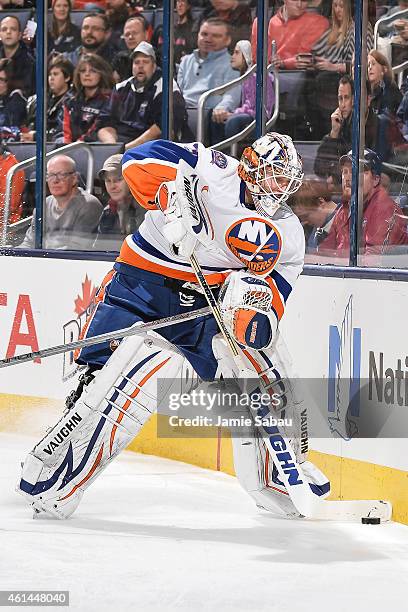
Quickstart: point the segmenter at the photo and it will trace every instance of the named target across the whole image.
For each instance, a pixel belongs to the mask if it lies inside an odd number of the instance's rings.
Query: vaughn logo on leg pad
[[[43,450],[46,454],[51,455],[59,446],[63,442],[82,420],[82,418],[77,411],[64,425],[54,437],[53,439]]]

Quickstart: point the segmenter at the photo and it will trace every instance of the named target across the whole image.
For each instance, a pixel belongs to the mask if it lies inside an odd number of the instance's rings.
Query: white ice
[[[115,461],[87,491],[75,515],[67,521],[33,520],[24,499],[14,492],[21,460],[32,445],[32,439],[0,433],[0,590],[21,589],[70,590],[70,611],[92,612],[199,611],[262,610],[285,612],[371,612],[407,609],[408,563],[408,527],[393,523],[376,526],[356,524],[284,520],[259,512],[234,478],[181,463],[155,457],[125,453]]]

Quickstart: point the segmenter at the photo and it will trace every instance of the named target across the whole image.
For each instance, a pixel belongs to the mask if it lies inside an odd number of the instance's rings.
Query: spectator
[[[0,62],[0,128],[2,140],[19,140],[21,127],[26,123],[27,114],[26,105],[27,101],[19,89],[10,91],[11,76],[10,65],[10,61],[3,58]],[[12,128],[11,130],[3,129],[5,128]]]
[[[194,20],[192,13],[192,0],[176,0],[176,17],[174,27],[174,40],[173,55],[174,63],[178,66],[183,56],[192,53],[196,47],[199,25],[197,20]],[[153,46],[157,49],[158,54],[161,58],[161,51],[163,43],[163,25],[159,24],[156,28],[153,34],[151,42]]]
[[[20,21],[15,15],[10,15],[2,19],[0,23],[0,37],[1,41],[0,52],[0,58],[6,58],[11,61],[10,68],[10,73],[12,76],[10,83],[10,89],[21,89],[22,93],[26,96],[32,95],[35,90],[35,60],[21,40],[22,36]]]
[[[46,134],[47,142],[63,142],[63,118],[64,104],[73,97],[72,85],[74,69],[72,63],[61,54],[53,56],[48,66],[48,90],[47,111]],[[31,142],[36,140],[36,95],[30,97],[27,103],[27,121],[26,125],[27,131],[23,131],[21,135],[21,141],[26,142]]]
[[[360,252],[364,254],[382,254],[387,252],[389,246],[408,244],[408,238],[406,224],[402,217],[402,212],[400,208],[389,196],[380,184],[381,170],[381,160],[375,152],[369,149],[364,149],[363,204]],[[333,221],[329,234],[319,247],[319,251],[345,257],[349,251],[350,214],[349,203],[351,198],[352,178],[352,151],[340,159],[340,165],[342,169],[342,203]]]
[[[402,95],[394,80],[392,69],[385,56],[376,50],[372,50],[368,55],[368,78],[370,86],[369,97],[370,95],[370,107],[377,117],[378,121],[378,128],[375,149],[383,161],[387,161],[390,157],[395,147],[403,142],[402,136],[397,123],[396,114],[402,99]]]
[[[225,131],[226,123],[232,115],[234,111],[241,100],[243,86],[238,85],[225,93],[227,94],[223,96],[222,107],[219,106],[212,111],[210,126],[211,144],[219,142],[225,138]],[[237,42],[234,50],[230,59],[231,67],[239,72],[241,76],[246,73],[248,69],[252,66],[251,47],[250,41],[245,40]],[[251,120],[243,124],[244,128]]]
[[[112,41],[119,47],[120,40],[124,29],[124,25],[131,15],[131,11],[129,5],[126,0],[106,0],[106,9],[105,14],[107,18],[111,34]]]
[[[351,62],[354,55],[354,22],[352,18],[351,0],[332,0],[332,15],[330,28],[324,32],[312,47],[313,55],[310,59],[310,67],[316,70],[315,76],[310,81],[309,106],[315,114],[312,122],[319,137],[330,129],[330,121],[329,114],[336,102],[337,92],[340,75],[345,74],[351,74]],[[373,31],[370,23],[367,23],[367,49],[371,50],[373,46]]]
[[[396,66],[401,64],[407,61],[408,53],[408,12],[407,14],[407,18],[398,20],[394,22],[395,29],[397,30],[397,34],[390,39],[391,47],[391,65]]]
[[[304,182],[299,190],[293,197],[293,203],[291,207],[293,211],[298,217],[307,233],[307,252],[316,250],[319,245],[328,235],[336,213],[338,206],[332,199],[331,193],[326,183],[315,180]]]
[[[85,54],[94,53],[101,57],[107,62],[111,64],[113,59],[117,52],[117,49],[111,39],[111,32],[107,18],[104,14],[96,13],[92,13],[84,17],[81,28],[81,46],[77,47],[72,53],[66,53],[66,57],[72,62],[75,67],[78,64],[80,57]]]
[[[216,18],[211,18],[201,23],[197,41],[198,48],[192,53],[183,57],[179,69],[177,80],[186,103],[190,128],[194,134],[196,133],[198,100],[203,93],[216,87],[224,84],[238,77],[239,73],[231,67],[228,49],[231,39],[228,24]],[[207,102],[207,109],[224,108],[223,98],[219,96],[212,96]]]
[[[270,20],[268,28],[268,36],[269,60],[271,61],[272,40],[276,40],[277,54],[272,60],[280,69],[295,69],[302,70],[310,67],[310,55],[313,46],[320,37],[329,27],[329,23],[326,18],[315,13],[307,13],[307,0],[284,0],[284,4]],[[254,19],[252,31],[252,38],[253,60],[256,61],[257,19]]]
[[[140,42],[147,41],[147,23],[145,19],[141,14],[137,16],[131,17],[125,22],[122,38],[125,42],[127,48],[126,51],[121,51],[116,54],[113,60],[112,65],[115,81],[120,82],[131,77],[132,75],[132,61],[131,57],[134,50],[139,44]]]
[[[207,20],[214,17],[225,21],[230,27],[231,41],[229,47],[231,52],[234,49],[237,41],[243,39],[249,39],[251,30],[252,18],[251,10],[247,3],[237,0],[210,0],[211,6],[206,9],[203,14],[203,20]]]
[[[81,43],[81,37],[80,28],[71,21],[71,15],[72,5],[71,0],[52,0],[52,14],[50,26],[48,32],[48,53],[52,52],[57,53],[64,53],[73,52]]]
[[[132,57],[132,65],[133,77],[117,85],[112,93],[108,107],[100,118],[98,136],[102,142],[124,142],[127,149],[137,146],[145,142],[159,138],[161,134],[162,88],[162,71],[157,67],[155,53],[151,43],[141,42],[134,51]],[[183,138],[186,127],[186,112],[183,98],[175,82],[173,84],[174,139]]]
[[[340,80],[338,88],[338,106],[331,115],[331,130],[322,140],[317,151],[314,167],[315,175],[326,178],[333,173],[337,173],[339,159],[351,148],[352,136],[353,101],[354,87],[353,81],[349,75],[344,75]],[[366,144],[369,148],[375,146],[377,123],[376,117],[371,109],[367,107],[366,116]]]
[[[229,138],[237,134],[250,124],[255,118],[256,110],[255,106],[256,100],[256,73],[254,73],[243,82],[244,83],[231,90],[223,99],[223,103],[225,107],[214,109],[212,114],[211,133],[211,143],[219,142],[225,138]],[[237,42],[231,58],[231,67],[239,71],[241,75],[245,74],[252,66],[251,43],[245,39]],[[274,104],[273,75],[268,73],[266,110],[267,120],[271,116]],[[240,98],[237,107],[237,98],[238,94]],[[214,126],[217,126],[218,130],[214,130]]]
[[[94,248],[98,250],[118,250],[125,236],[133,233],[138,229],[144,218],[146,210],[136,202],[131,194],[128,186],[122,175],[121,168],[122,154],[115,154],[106,159],[101,170],[98,174],[99,178],[104,182],[105,188],[109,198],[108,202],[103,211],[102,216],[99,222]]]
[[[50,194],[46,199],[43,215],[45,229],[43,243],[44,249],[91,249],[103,207],[97,198],[78,187],[78,177],[74,160],[64,155],[56,155],[47,162],[47,173],[46,177]],[[31,224],[20,247],[30,249],[35,247],[35,236],[36,212],[34,211]]]
[[[395,19],[385,23],[383,22],[379,24],[378,29],[378,33],[380,37],[390,36],[394,35],[399,28],[396,28],[396,22],[401,21],[400,17],[395,17]],[[408,9],[408,0],[398,0],[397,6],[391,6],[387,11],[382,17],[390,17],[395,14],[403,10]]]
[[[315,43],[312,48],[314,55],[314,66],[317,71],[327,71],[342,74],[346,73],[351,75],[351,63],[354,53],[355,42],[354,39],[354,22],[352,16],[352,11],[351,0],[332,0],[332,16],[330,26]],[[367,50],[373,49],[373,30],[370,23],[367,27]]]
[[[99,10],[102,12],[106,10],[107,0],[73,0],[74,4],[74,9],[84,11],[93,10],[91,11]]]
[[[99,56],[91,54],[82,56],[74,73],[74,81],[75,95],[64,103],[63,126],[64,143],[69,143],[80,140],[87,142],[97,142],[97,122],[101,114],[107,110],[113,85],[113,79],[111,67]]]

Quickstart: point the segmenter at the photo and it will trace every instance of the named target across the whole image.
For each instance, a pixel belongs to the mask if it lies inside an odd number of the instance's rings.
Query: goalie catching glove
[[[272,308],[272,301],[273,295],[272,290],[267,281],[256,276],[252,273],[241,270],[232,272],[224,283],[219,296],[219,305],[224,323],[240,344],[253,349],[259,349],[271,346],[277,329],[278,323],[276,316]]]
[[[204,185],[192,167],[183,160],[179,160],[176,180],[162,183],[157,192],[155,200],[156,204],[166,217],[166,222],[162,230],[165,237],[177,250],[177,254],[187,258],[191,255],[197,242],[209,248],[214,248],[214,230],[207,209],[207,200],[208,186]]]

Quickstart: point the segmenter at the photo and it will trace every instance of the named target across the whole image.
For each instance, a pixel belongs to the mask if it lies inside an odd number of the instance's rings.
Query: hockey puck
[[[361,523],[364,524],[379,524],[381,523],[381,519],[377,517],[362,517],[361,519]]]

